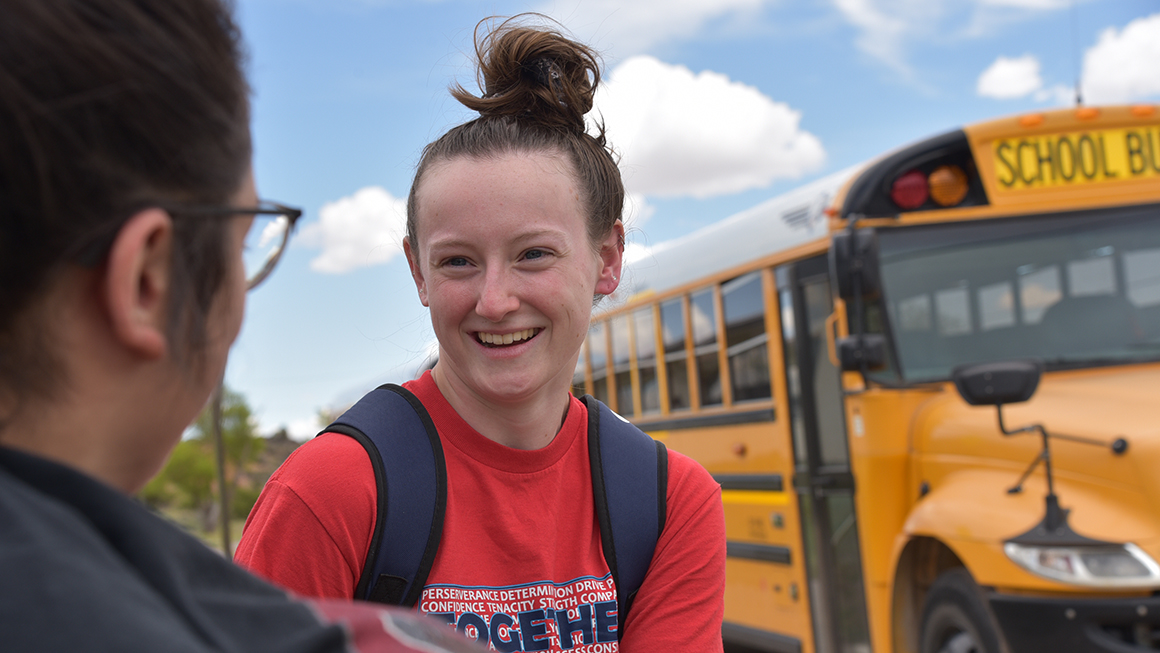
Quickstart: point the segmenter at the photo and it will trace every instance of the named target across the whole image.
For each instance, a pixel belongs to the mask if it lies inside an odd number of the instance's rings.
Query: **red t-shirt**
[[[512,449],[486,438],[466,424],[443,397],[429,374],[406,385],[429,411],[443,444],[447,468],[448,495],[442,540],[418,607],[499,650],[615,651],[615,590],[602,550],[593,501],[584,403],[573,397],[563,425],[549,446],[533,451]],[[236,554],[237,563],[303,596],[352,598],[370,544],[376,513],[377,489],[369,458],[357,440],[329,432],[299,447],[269,480],[249,517]],[[624,626],[623,651],[721,651],[725,557],[724,521],[719,487],[699,464],[670,450],[666,524],[649,569]],[[572,641],[559,642],[562,629]]]

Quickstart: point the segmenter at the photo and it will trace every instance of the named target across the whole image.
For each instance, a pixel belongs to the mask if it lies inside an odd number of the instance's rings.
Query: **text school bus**
[[[1160,266],[1160,111],[1154,106],[1073,109],[1025,115],[971,126],[901,149],[857,171],[839,173],[650,253],[629,271],[639,293],[594,321],[576,376],[576,390],[592,393],[667,445],[700,461],[722,484],[728,540],[725,640],[759,650],[817,652],[908,651],[1132,651],[1160,649]]]

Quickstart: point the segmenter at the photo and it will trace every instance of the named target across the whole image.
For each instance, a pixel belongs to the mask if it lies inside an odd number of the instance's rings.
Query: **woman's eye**
[[[525,260],[535,260],[543,258],[548,254],[544,250],[536,249],[526,251],[524,255]]]
[[[467,259],[463,257],[453,257],[446,260],[445,265],[452,267],[459,267],[466,266],[468,263]]]

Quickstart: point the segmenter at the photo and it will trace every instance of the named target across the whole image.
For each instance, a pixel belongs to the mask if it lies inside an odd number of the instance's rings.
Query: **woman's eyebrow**
[[[430,250],[441,249],[469,247],[476,243],[472,240],[464,238],[454,237],[443,239],[432,239],[428,246]]]
[[[565,238],[567,233],[562,230],[558,229],[538,229],[519,233],[514,236],[512,242],[521,243],[528,241],[532,241],[543,238]]]
[[[566,231],[559,229],[543,228],[520,232],[514,235],[510,242],[522,243],[543,238],[561,238],[566,237]],[[479,245],[478,241],[456,235],[443,239],[433,238],[429,244],[430,250],[464,248],[477,248]]]

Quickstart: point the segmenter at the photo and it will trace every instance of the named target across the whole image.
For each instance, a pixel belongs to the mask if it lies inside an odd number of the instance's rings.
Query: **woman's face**
[[[438,375],[458,391],[466,390],[487,403],[508,404],[535,398],[540,393],[563,394],[570,385],[580,346],[587,333],[594,294],[609,294],[618,286],[623,232],[620,222],[600,244],[590,242],[580,194],[569,163],[561,156],[542,153],[515,153],[484,159],[460,157],[429,167],[417,192],[417,251],[404,244],[422,304],[429,307],[440,350]]]

